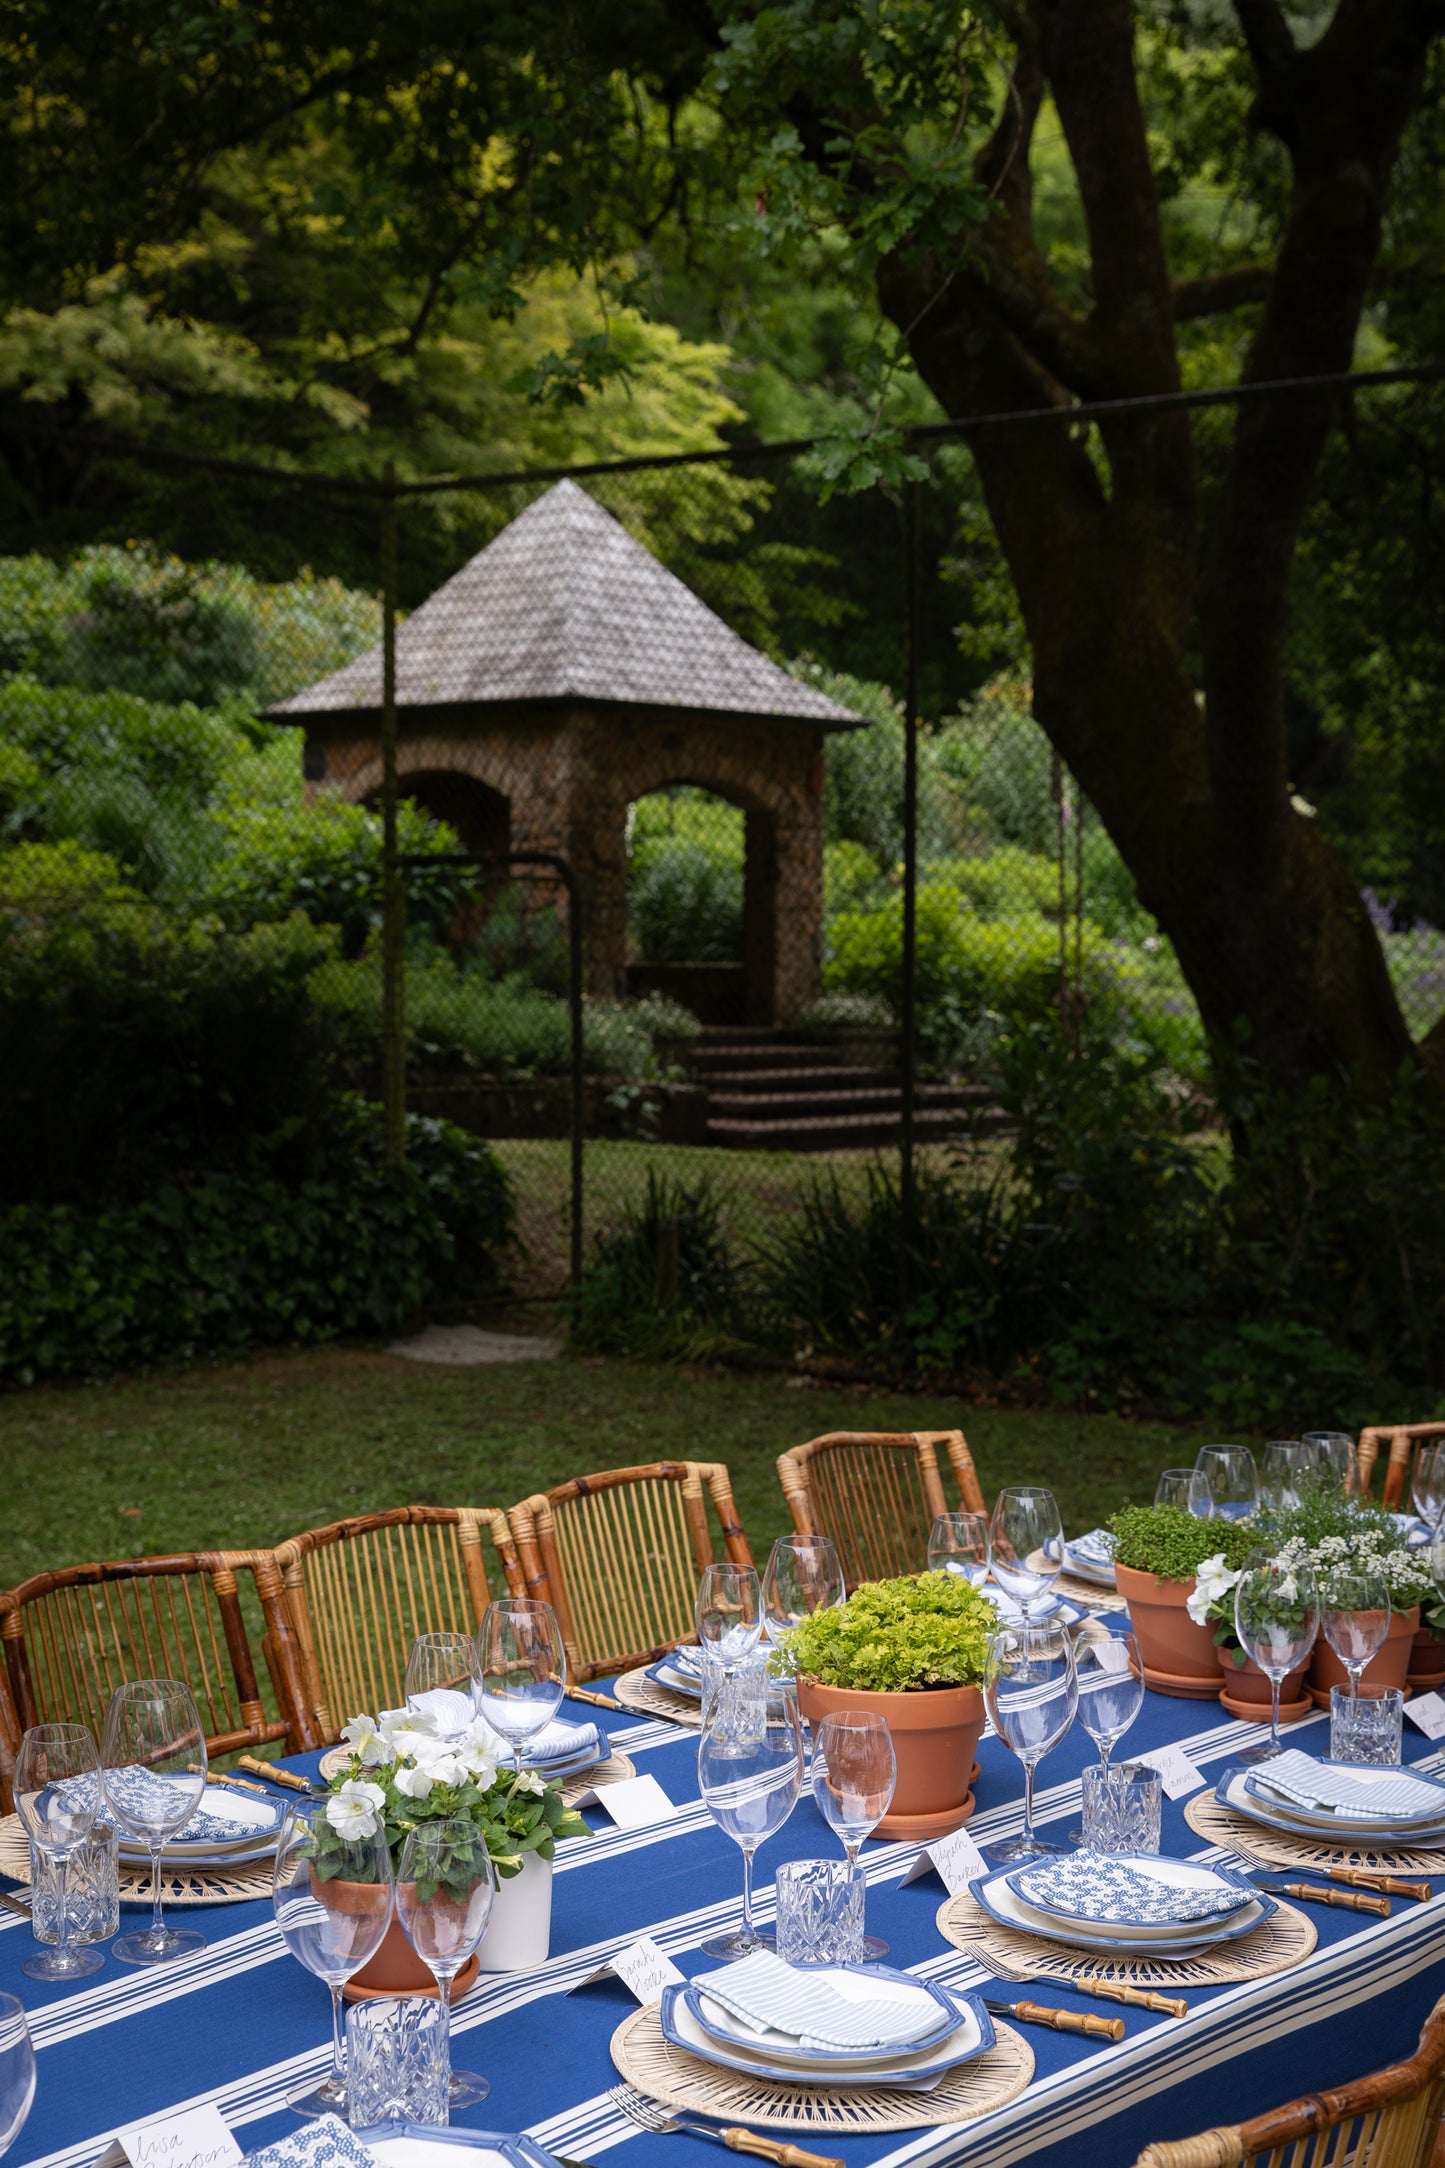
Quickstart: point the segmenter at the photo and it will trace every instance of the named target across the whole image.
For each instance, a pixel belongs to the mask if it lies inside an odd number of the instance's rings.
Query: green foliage
[[[166,1181],[119,1204],[34,1202],[0,1206],[0,1247],[7,1261],[0,1292],[0,1378],[26,1384],[46,1376],[94,1377],[112,1370],[237,1350],[249,1344],[323,1340],[342,1335],[390,1335],[434,1301],[476,1298],[496,1292],[511,1240],[512,1206],[506,1179],[485,1143],[443,1123],[409,1119],[405,1167],[385,1167],[380,1110],[357,1101],[333,1102],[325,1126],[303,1141],[289,1128],[245,1139],[222,1163]]]
[[[681,839],[653,847],[629,883],[629,916],[643,957],[650,962],[712,961],[729,962],[741,959],[743,924],[743,879],[741,865],[724,853],[696,841]]]
[[[740,1315],[741,1287],[729,1249],[717,1195],[707,1180],[690,1185],[649,1169],[646,1193],[640,1204],[629,1204],[617,1225],[600,1233],[577,1299],[573,1330],[573,1344],[588,1351],[621,1354],[697,1354],[732,1337]]]
[[[800,1012],[799,1023],[804,1029],[859,1033],[891,1034],[897,1027],[893,1009],[881,995],[863,992],[823,994]]]
[[[863,1584],[842,1603],[821,1610],[784,1634],[774,1664],[832,1687],[884,1693],[982,1685],[986,1652],[997,1618],[987,1600],[960,1575],[933,1573]]]
[[[1127,1506],[1114,1513],[1108,1524],[1114,1536],[1115,1562],[1131,1570],[1155,1575],[1156,1580],[1181,1583],[1192,1581],[1201,1563],[1220,1554],[1227,1569],[1239,1569],[1260,1545],[1260,1530],[1251,1522],[1199,1518],[1176,1506]]]
[[[490,1864],[501,1883],[519,1875],[529,1854],[552,1862],[557,1841],[592,1834],[582,1816],[563,1805],[561,1780],[545,1781],[534,1772],[492,1767],[493,1755],[464,1757],[477,1763],[473,1772],[461,1772],[459,1781],[434,1781],[421,1797],[397,1784],[398,1773],[409,1778],[411,1765],[406,1759],[371,1763],[354,1753],[330,1782],[333,1797],[348,1784],[367,1784],[383,1795],[380,1804],[371,1799],[375,1822],[386,1834],[394,1878],[398,1874],[407,1839],[414,1831],[439,1822],[467,1823],[471,1834],[439,1848],[433,1861],[441,1870],[435,1882],[418,1877],[417,1899],[424,1904],[443,1886],[462,1904]],[[312,1821],[313,1854],[322,1881],[352,1872],[345,1842],[324,1814]]]
[[[303,912],[314,924],[338,927],[343,955],[357,957],[380,928],[382,908],[382,821],[379,812],[327,795],[308,805],[231,805],[218,817],[218,853],[202,900],[230,926],[238,928]],[[407,925],[437,941],[445,939],[475,887],[463,869],[442,865],[434,871],[412,868],[407,879]],[[398,848],[408,854],[441,854],[459,849],[457,837],[406,799],[398,806]]]

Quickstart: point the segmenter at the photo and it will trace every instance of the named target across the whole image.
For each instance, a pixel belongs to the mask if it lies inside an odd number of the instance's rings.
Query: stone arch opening
[[[709,780],[679,779],[658,784],[627,805],[628,991],[669,993],[709,1024],[765,1024],[773,1021],[777,928],[777,822],[773,811],[749,795]]]

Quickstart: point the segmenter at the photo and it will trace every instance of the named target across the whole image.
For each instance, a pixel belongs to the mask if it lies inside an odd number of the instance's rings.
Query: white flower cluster
[[[485,1791],[493,1782],[506,1750],[499,1738],[479,1716],[460,1735],[445,1739],[438,1736],[435,1719],[426,1712],[406,1711],[384,1715],[377,1724],[365,1716],[353,1717],[341,1734],[364,1770],[388,1771],[394,1790],[411,1799],[426,1800],[435,1785],[458,1786],[472,1781]],[[361,1778],[348,1778],[327,1803],[327,1819],[339,1836],[350,1841],[375,1836],[387,1796],[382,1785]]]
[[[1382,1576],[1395,1609],[1406,1610],[1429,1597],[1432,1585],[1426,1555],[1402,1545],[1389,1531],[1366,1526],[1347,1536],[1327,1536],[1310,1546],[1300,1537],[1291,1538],[1277,1553],[1282,1562],[1296,1566],[1308,1564],[1314,1572],[1322,1599],[1330,1601],[1339,1580],[1348,1575],[1374,1571]]]
[[[1240,1578],[1240,1571],[1227,1569],[1222,1551],[1201,1562],[1196,1570],[1195,1589],[1185,1601],[1190,1618],[1198,1625],[1206,1624],[1212,1606],[1230,1594]]]

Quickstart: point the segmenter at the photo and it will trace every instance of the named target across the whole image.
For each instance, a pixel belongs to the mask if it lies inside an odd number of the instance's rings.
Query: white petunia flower
[[[1283,1576],[1277,1586],[1275,1593],[1278,1600],[1286,1604],[1297,1602],[1299,1594],[1297,1581],[1294,1573],[1290,1572]]]
[[[513,1778],[512,1787],[513,1792],[536,1796],[542,1795],[546,1789],[546,1780],[536,1770],[524,1770]]]
[[[352,1718],[343,1729],[342,1737],[364,1766],[378,1766],[391,1758],[386,1742],[369,1716],[359,1715]]]
[[[450,1746],[437,1753],[418,1757],[417,1766],[425,1771],[435,1783],[450,1786],[459,1786],[466,1783],[469,1773],[465,1758]]]
[[[400,1711],[384,1714],[380,1721],[380,1732],[392,1757],[414,1757],[437,1744],[437,1726],[435,1717],[424,1711]]]
[[[1226,1568],[1222,1551],[1201,1562],[1196,1571],[1196,1587],[1186,1601],[1186,1607],[1193,1622],[1200,1625],[1205,1624],[1212,1605],[1230,1592],[1240,1577],[1238,1572]]]
[[[329,1799],[326,1809],[326,1818],[338,1835],[349,1842],[373,1837],[379,1828],[378,1815],[385,1804],[385,1792],[376,1784],[348,1778]]]
[[[508,1751],[504,1742],[479,1715],[454,1744],[454,1751],[465,1761],[470,1775],[484,1789],[491,1785]]]
[[[427,1800],[436,1780],[430,1767],[417,1763],[408,1762],[398,1766],[393,1775],[392,1781],[396,1790],[405,1796],[419,1800]]]

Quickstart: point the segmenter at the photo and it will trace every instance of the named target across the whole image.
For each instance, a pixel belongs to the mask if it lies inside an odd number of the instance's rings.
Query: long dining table
[[[951,2161],[989,2168],[1029,2159],[1049,2168],[1127,2168],[1147,2142],[1237,2121],[1317,2087],[1339,2084],[1408,2054],[1445,1980],[1445,1854],[1430,1902],[1395,1899],[1388,1919],[1310,1905],[1317,1947],[1290,1970],[1254,1982],[1189,1989],[1184,2019],[1094,2000],[1056,1983],[1008,1987],[943,1938],[935,1919],[946,1893],[934,1869],[900,1887],[921,1846],[873,1839],[864,1848],[869,1928],[890,1942],[890,1962],[950,1987],[1125,2018],[1127,2035],[1115,2044],[1024,2025],[1036,2070],[1022,2095],[973,2121],[878,2135],[770,2132],[860,2168],[924,2168]],[[587,2163],[618,2155],[618,2168],[651,2168],[663,2146],[679,2168],[701,2168],[714,2151],[701,2138],[648,2135],[624,2118],[608,2094],[621,2081],[608,2042],[636,2002],[618,1979],[583,1985],[618,1950],[645,1933],[690,1977],[711,1967],[698,1945],[739,1918],[742,1860],[736,1845],[714,1826],[697,1792],[695,1732],[671,1722],[566,1704],[563,1715],[596,1716],[639,1771],[656,1777],[675,1809],[664,1821],[626,1832],[589,1807],[593,1835],[564,1844],[556,1860],[550,1957],[535,1971],[483,1975],[453,2015],[458,2060],[490,2076],[490,2098],[453,2116],[456,2127],[529,2133],[544,2148]],[[246,2153],[299,2127],[285,2095],[324,2073],[330,2054],[329,1992],[288,1955],[265,1898],[186,1913],[208,1938],[204,1951],[153,1970],[116,1964],[71,1989],[27,1980],[20,1967],[33,1942],[25,1921],[0,1908],[0,1987],[19,1995],[29,2014],[39,2073],[35,2104],[6,2168],[90,2168],[117,2129],[186,2105],[213,2102]],[[1264,1735],[1213,1704],[1150,1694],[1119,1756],[1178,1743],[1208,1777]],[[983,1845],[1021,1828],[1022,1769],[1001,1741],[984,1735],[970,1833]],[[1035,1812],[1043,1834],[1061,1840],[1080,1812],[1080,1772],[1095,1750],[1078,1726],[1041,1767]],[[756,1858],[756,1917],[772,1916],[772,1871],[785,1859],[837,1856],[837,1843],[806,1789],[787,1823]],[[1163,1851],[1182,1858],[1222,1859],[1184,1820],[1184,1801],[1164,1802]],[[1326,1716],[1291,1725],[1289,1739],[1317,1752],[1328,1746]],[[1406,1759],[1432,1768],[1445,1759],[1407,1723]],[[314,1773],[316,1755],[288,1765]]]

